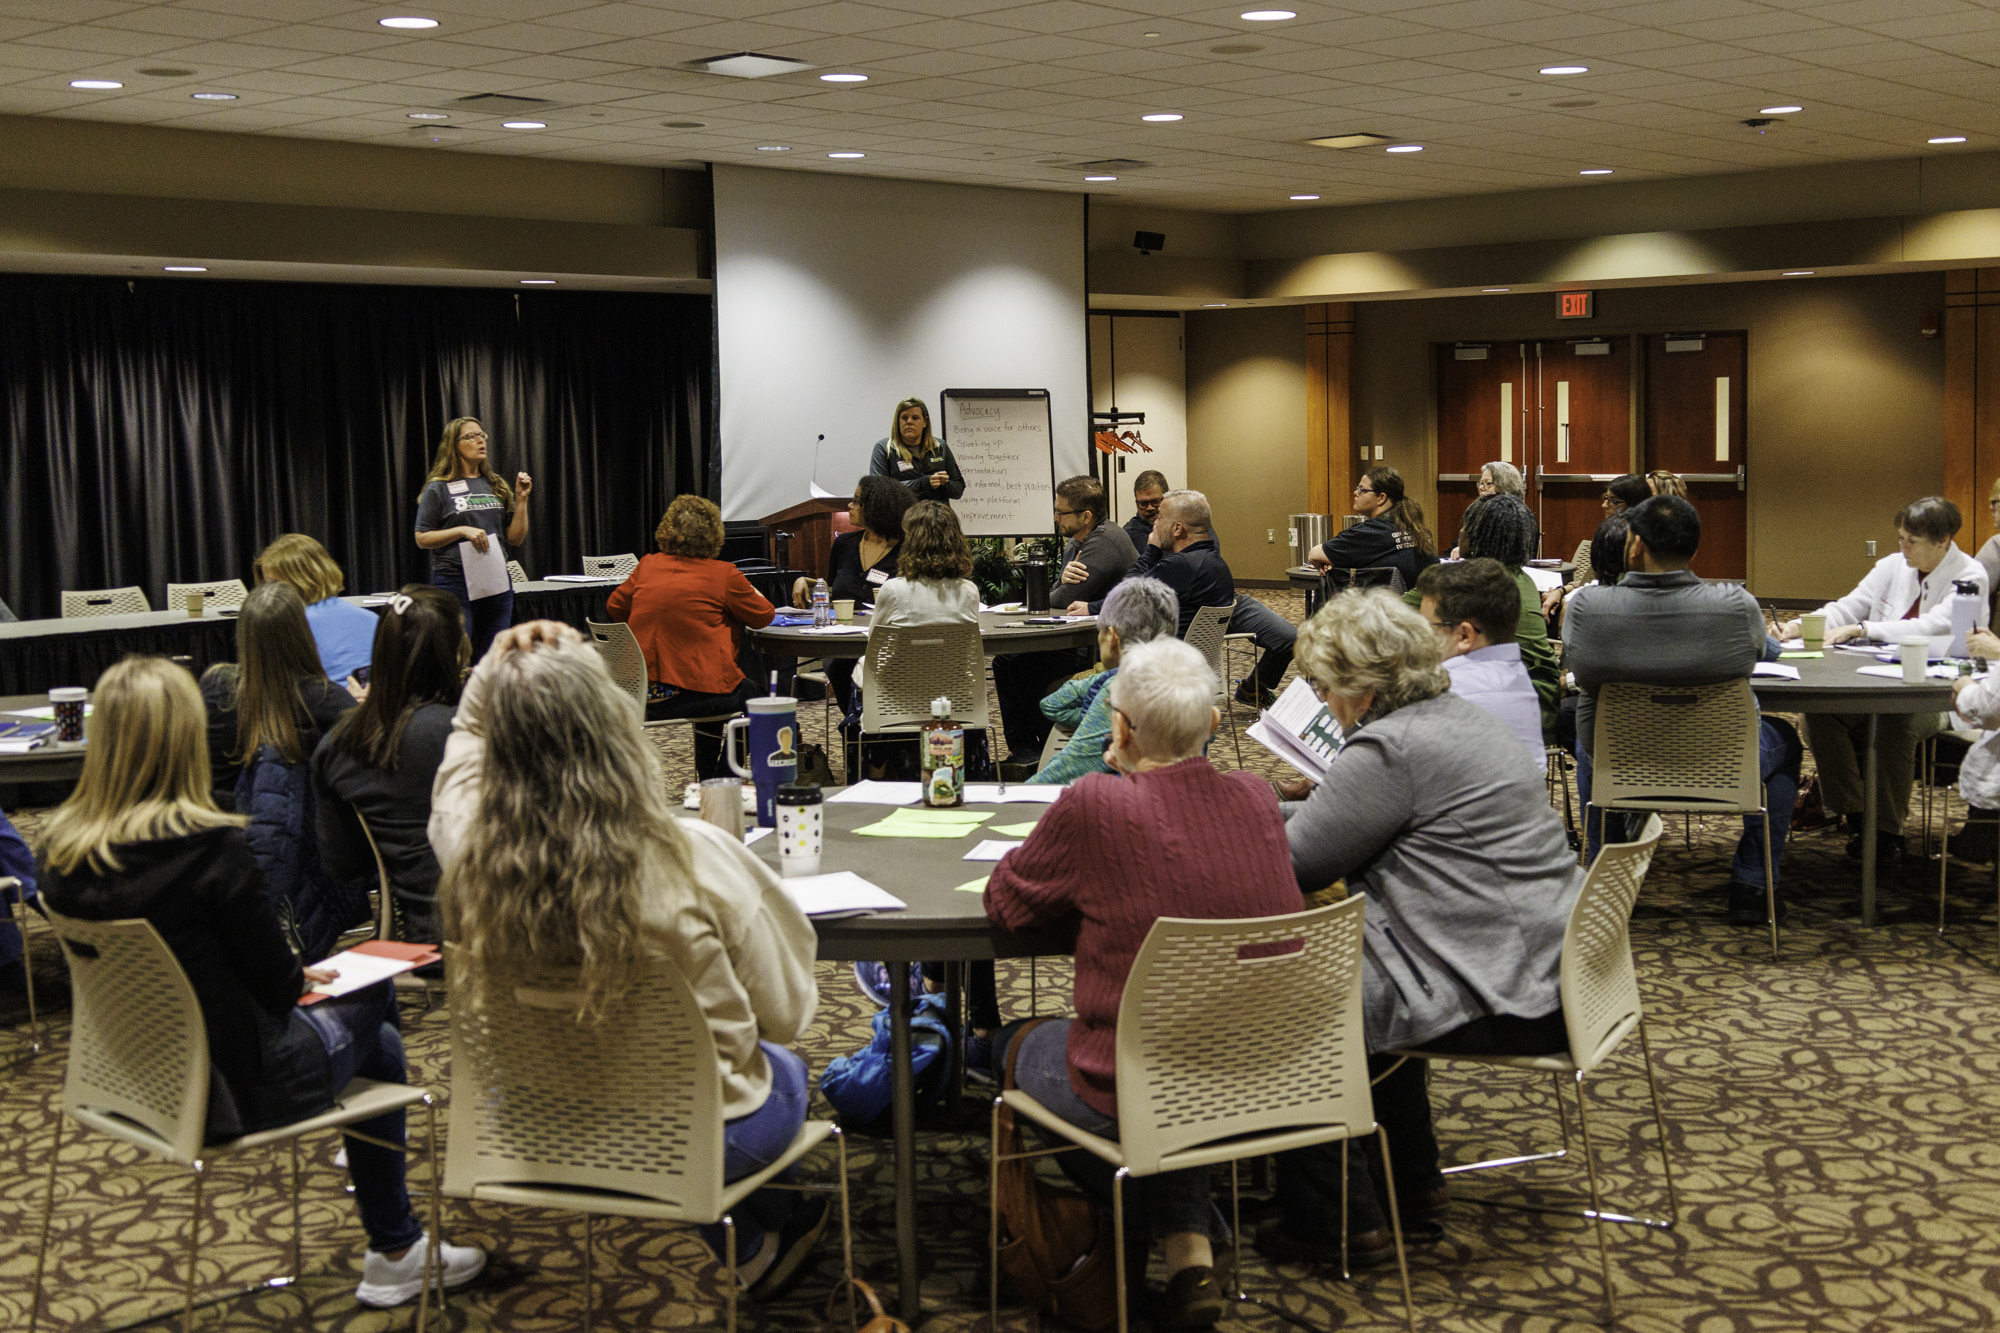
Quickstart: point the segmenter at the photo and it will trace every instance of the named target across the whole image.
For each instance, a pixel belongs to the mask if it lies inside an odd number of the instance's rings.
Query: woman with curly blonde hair
[[[694,727],[695,768],[702,779],[723,775],[721,718],[740,713],[754,687],[737,665],[738,641],[742,628],[762,628],[773,620],[776,611],[735,565],[717,558],[725,532],[719,508],[703,497],[683,494],[671,503],[656,528],[657,553],[646,555],[608,599],[609,618],[629,623],[646,660],[648,681],[647,720],[702,718]]]
[[[574,968],[579,1024],[616,1023],[633,987],[653,967],[668,963],[690,983],[714,1039],[722,1078],[726,1179],[759,1172],[789,1145],[805,1118],[809,1090],[804,1062],[783,1045],[800,1037],[816,1009],[815,932],[770,871],[734,838],[709,824],[675,819],[656,760],[627,697],[612,681],[595,649],[567,626],[544,620],[504,631],[464,687],[434,794],[429,834],[445,871],[439,889],[446,936],[461,950],[460,1002],[479,1005],[526,975]],[[739,1278],[755,1297],[777,1294],[796,1279],[826,1223],[825,1201],[797,1205],[791,1192],[764,1189],[736,1212]],[[703,1229],[720,1254],[722,1227]]]

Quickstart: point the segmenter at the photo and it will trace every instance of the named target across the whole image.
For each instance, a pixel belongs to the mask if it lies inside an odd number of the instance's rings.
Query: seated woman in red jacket
[[[734,565],[716,558],[725,534],[718,506],[702,497],[684,494],[671,503],[654,534],[660,552],[646,556],[607,600],[611,618],[629,623],[646,659],[649,686],[646,720],[712,716],[740,711],[754,688],[737,665],[738,630],[768,626],[775,610]],[[695,762],[700,778],[723,776],[721,721],[695,726]]]
[[[1111,686],[1114,737],[1105,757],[1118,772],[1086,774],[1052,805],[1023,844],[997,862],[984,893],[989,919],[1016,932],[1075,921],[1074,1018],[1008,1026],[994,1046],[999,1073],[1014,1045],[1016,1083],[1053,1113],[1091,1133],[1117,1139],[1116,1026],[1124,984],[1148,931],[1159,916],[1231,920],[1301,911],[1302,900],[1279,807],[1268,783],[1248,772],[1217,773],[1202,753],[1219,720],[1215,676],[1196,649],[1169,636],[1129,649]],[[1154,1327],[1180,1329],[1214,1324],[1226,1308],[1212,1244],[1229,1236],[1210,1200],[1206,1167],[1130,1179],[1125,1186],[1127,1218],[1149,1221],[1128,1232],[1128,1286],[1141,1285],[1145,1264],[1131,1261],[1154,1238],[1163,1244],[1168,1287],[1151,1302]],[[1110,1207],[1112,1169],[1087,1153],[1064,1153],[1057,1159],[1082,1187]]]

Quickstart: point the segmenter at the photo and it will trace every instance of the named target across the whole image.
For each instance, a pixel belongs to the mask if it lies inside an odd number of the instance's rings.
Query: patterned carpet
[[[1956,1330],[2000,1324],[2000,1054],[2000,998],[1993,872],[1953,865],[1950,928],[1936,932],[1936,863],[1917,859],[1883,887],[1884,925],[1859,928],[1857,871],[1832,831],[1795,832],[1788,854],[1783,962],[1772,964],[1759,934],[1722,925],[1722,886],[1733,830],[1712,819],[1686,843],[1671,825],[1640,903],[1633,930],[1682,1204],[1678,1229],[1611,1228],[1622,1327],[1634,1330]],[[1597,1316],[1602,1295],[1594,1243],[1583,1221],[1477,1206],[1473,1194],[1567,1201],[1582,1195],[1582,1166],[1560,1163],[1457,1179],[1444,1243],[1411,1251],[1423,1328],[1538,1331]],[[51,1274],[41,1327],[88,1331],[176,1308],[189,1198],[187,1178],[95,1136],[68,1134],[58,1166]],[[493,1269],[451,1304],[451,1330],[554,1330],[578,1326],[581,1219],[446,1201],[447,1234],[492,1248]],[[971,1330],[985,1325],[985,1119],[971,1099],[918,1139],[926,1330]],[[327,1139],[310,1142],[304,1191],[306,1280],[299,1288],[207,1308],[198,1328],[364,1332],[409,1326],[409,1312],[368,1312],[353,1301],[362,1243]],[[691,1231],[605,1219],[596,1225],[597,1322],[601,1328],[721,1327],[719,1272]],[[67,1029],[57,1015],[54,1051],[0,1075],[0,1329],[24,1329]],[[290,1251],[283,1151],[227,1162],[213,1174],[204,1206],[203,1288],[210,1292],[282,1272]],[[1433,1077],[1439,1137],[1451,1160],[1553,1148],[1560,1138],[1547,1082],[1447,1066]],[[1606,1196],[1612,1208],[1653,1214],[1665,1206],[1643,1073],[1634,1042],[1588,1086]],[[1319,1327],[1401,1322],[1394,1270],[1367,1270],[1355,1284],[1303,1266],[1273,1266],[1250,1255],[1245,1278],[1252,1293]],[[881,1142],[856,1136],[850,1145],[857,1264],[880,1279],[893,1273],[889,1153]],[[821,965],[821,1010],[801,1049],[814,1069],[863,1043],[872,1010],[837,967]],[[745,1328],[817,1330],[840,1251],[830,1242],[796,1295],[768,1310],[742,1309]],[[410,1051],[421,1077],[446,1083],[447,1016],[410,1015]],[[1043,1011],[1067,1000],[1067,960],[1044,960],[1036,970]],[[1002,965],[1008,1013],[1028,1013],[1028,967]],[[45,935],[34,940],[38,974],[59,985],[61,962]],[[1223,1327],[1282,1328],[1275,1316],[1253,1308],[1229,1315]],[[667,742],[672,773],[690,774],[684,731]],[[1005,1329],[1039,1328],[1027,1311],[1002,1308]],[[1279,772],[1258,746],[1244,744],[1250,768]],[[801,710],[809,740],[819,731],[818,707]],[[1297,598],[1267,595],[1296,619]],[[22,1030],[0,1034],[0,1061]],[[1233,765],[1233,746],[1221,741],[1215,759]]]

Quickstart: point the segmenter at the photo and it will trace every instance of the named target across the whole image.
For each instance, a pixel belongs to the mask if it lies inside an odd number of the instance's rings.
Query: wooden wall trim
[[[1307,396],[1307,513],[1344,514],[1352,479],[1357,470],[1352,433],[1352,398],[1355,321],[1354,302],[1312,304],[1307,307],[1306,344]]]
[[[1986,504],[1988,490],[2000,473],[2000,268],[1950,270],[1946,273],[1944,423],[1944,494],[1960,507],[1966,523],[1961,536],[1970,551],[1977,551],[1997,530]]]

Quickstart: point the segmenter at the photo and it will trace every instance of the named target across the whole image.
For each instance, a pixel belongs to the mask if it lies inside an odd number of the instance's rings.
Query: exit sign
[[[1594,317],[1594,292],[1590,291],[1559,292],[1559,306],[1558,319],[1586,319]]]

